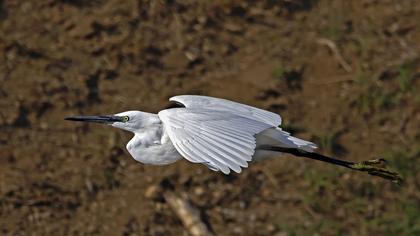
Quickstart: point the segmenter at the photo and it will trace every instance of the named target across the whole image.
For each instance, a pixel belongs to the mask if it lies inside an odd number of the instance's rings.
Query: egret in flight
[[[128,111],[111,115],[87,116],[72,116],[65,118],[66,120],[102,123],[134,133],[133,137],[126,146],[128,151],[136,161],[146,164],[157,165],[167,165],[184,158],[193,163],[200,163],[205,165],[213,171],[220,171],[225,174],[229,174],[231,170],[237,173],[241,172],[242,168],[246,168],[251,161],[260,160],[286,153],[301,157],[305,157],[364,172],[391,180],[398,183],[403,181],[399,174],[377,165],[382,163],[383,159],[370,160],[356,163],[329,157],[313,152],[317,147],[314,143],[294,137],[280,128],[282,120],[279,115],[262,109],[223,99],[204,96],[190,95],[181,95],[168,99],[182,106],[175,108],[165,109],[156,114],[139,111]]]

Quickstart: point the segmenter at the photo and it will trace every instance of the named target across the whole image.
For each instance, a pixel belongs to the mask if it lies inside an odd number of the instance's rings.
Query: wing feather
[[[214,126],[215,127],[210,126],[202,127],[202,125],[196,123],[191,121],[189,124],[192,128],[203,130],[203,132],[206,132],[218,138],[224,139],[224,141],[228,141],[235,147],[239,150],[242,150],[242,152],[247,153],[247,148],[249,152],[253,150],[253,148],[248,148],[248,147],[249,143],[249,137],[245,136],[246,135],[239,130],[236,131],[229,128],[223,129],[218,128],[220,127]],[[241,139],[237,137],[241,135]],[[236,134],[238,134],[238,136],[235,135]]]
[[[234,126],[234,123],[230,124],[224,123],[220,120],[218,124],[213,124],[211,120],[207,121],[207,125],[203,127],[203,125],[193,120],[189,120],[187,129],[193,128],[197,130],[202,130],[203,133],[208,133],[221,141],[229,143],[229,146],[235,149],[245,155],[248,155],[254,151],[255,146],[255,142],[251,143],[249,138],[249,134],[242,132],[240,128],[236,127],[229,127],[229,125]],[[172,115],[172,119],[176,120],[178,123],[183,121],[179,119]],[[241,142],[238,138],[238,135],[242,137]],[[260,131],[255,131],[256,134]],[[213,111],[210,112],[213,113]]]
[[[229,174],[230,171],[227,165],[212,157],[208,154],[207,150],[202,147],[202,145],[197,143],[197,140],[194,140],[191,142],[192,146],[189,146],[188,149],[192,151],[194,154],[195,155],[199,155],[203,157],[206,161],[216,166],[225,174]]]
[[[214,169],[219,170],[226,174],[232,170],[240,174],[242,167],[247,167],[255,151],[256,143],[255,135],[273,126],[269,124],[225,111],[221,111],[195,108],[175,108],[161,111],[158,115],[164,124],[165,130],[178,152],[188,160],[195,163],[202,163]]]
[[[240,172],[240,168],[239,165],[223,155],[221,155],[215,152],[213,148],[207,143],[200,138],[197,138],[196,140],[196,144],[197,142],[199,148],[202,148],[202,150],[206,150],[206,154],[212,158],[212,159],[217,161],[218,162],[227,166],[236,172]]]
[[[228,136],[227,133],[212,133],[211,135],[214,137],[219,139],[219,141],[221,141],[225,142],[232,148],[245,155],[249,154],[249,153],[253,152],[253,151],[255,147],[248,145],[252,145],[252,143],[248,141],[249,142],[240,142],[239,140],[235,140],[235,137],[229,134]]]
[[[239,160],[247,161],[252,161],[248,158],[248,154],[244,152],[237,149],[233,146],[231,144],[229,141],[225,141],[222,143],[221,144],[220,140],[215,140],[214,136],[209,135],[205,133],[203,133],[203,136],[207,138],[205,139],[214,144],[212,145],[217,145],[221,150],[222,148],[224,152],[236,157]]]
[[[226,111],[240,115],[250,119],[256,120],[262,122],[269,124],[273,126],[279,126],[282,121],[280,116],[272,112],[261,109],[247,105],[223,99],[204,96],[194,95],[180,95],[169,98],[169,100],[181,103],[187,108],[202,108],[211,110]]]
[[[203,135],[210,144],[211,142],[212,147],[218,154],[223,156],[233,161],[239,165],[240,166],[244,167],[248,167],[248,164],[246,160],[244,159],[239,155],[228,148],[225,147],[227,146],[220,145],[220,143],[214,141],[212,138],[205,135]]]

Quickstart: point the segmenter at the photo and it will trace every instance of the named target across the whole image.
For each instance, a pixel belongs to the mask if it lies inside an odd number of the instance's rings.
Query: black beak
[[[109,124],[115,122],[123,122],[123,118],[118,116],[106,115],[103,115],[99,116],[74,116],[66,117],[65,120],[74,121],[91,122]]]

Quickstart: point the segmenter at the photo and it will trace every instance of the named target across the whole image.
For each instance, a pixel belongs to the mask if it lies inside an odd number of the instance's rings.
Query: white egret
[[[112,115],[90,116],[69,116],[65,120],[104,123],[134,133],[134,137],[128,142],[126,148],[135,160],[145,164],[164,165],[172,163],[182,158],[194,163],[200,163],[206,165],[209,169],[229,174],[231,170],[240,174],[242,168],[248,167],[248,162],[278,155],[282,152],[318,160],[356,170],[362,171],[398,182],[402,181],[401,177],[396,173],[374,165],[382,163],[383,159],[377,159],[356,163],[328,157],[314,152],[317,147],[314,143],[297,138],[279,128],[282,120],[279,115],[265,110],[223,99],[204,96],[190,95],[181,95],[168,99],[181,105],[182,107],[163,110],[156,114],[138,111],[128,111]]]

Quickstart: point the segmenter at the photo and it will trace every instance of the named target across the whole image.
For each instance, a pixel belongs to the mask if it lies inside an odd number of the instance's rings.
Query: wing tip
[[[183,96],[181,95],[176,95],[178,96],[173,96],[168,99],[170,101],[176,101],[176,98],[180,96]]]
[[[176,101],[181,102],[182,99],[188,96],[198,96],[196,95],[189,95],[181,94],[183,95],[178,95],[170,97],[169,100],[170,101]]]

